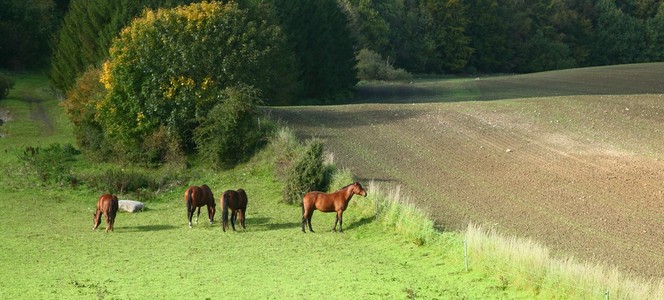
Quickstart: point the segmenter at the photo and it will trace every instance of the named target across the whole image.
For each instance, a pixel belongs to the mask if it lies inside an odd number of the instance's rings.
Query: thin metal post
[[[464,239],[464,253],[465,267],[465,271],[468,272],[468,256],[467,245],[467,241],[468,240]]]

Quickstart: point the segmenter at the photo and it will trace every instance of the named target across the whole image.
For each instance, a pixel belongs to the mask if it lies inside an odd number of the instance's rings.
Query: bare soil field
[[[348,168],[362,181],[375,180],[402,186],[411,200],[427,211],[440,227],[446,230],[463,229],[470,222],[493,226],[501,232],[532,239],[547,246],[555,255],[597,262],[645,277],[664,277],[664,91],[664,64],[651,64],[641,72],[625,72],[626,67],[581,69],[576,73],[571,71],[549,72],[545,74],[501,77],[483,87],[474,79],[449,85],[450,93],[466,95],[454,102],[454,97],[438,97],[442,102],[433,102],[427,97],[391,98],[384,103],[363,103],[334,106],[274,108],[267,109],[272,118],[284,121],[303,138],[317,137],[325,140],[329,151],[333,152],[337,165]],[[492,101],[486,92],[524,96]],[[416,88],[431,89],[432,82],[411,84]],[[610,86],[602,87],[602,82],[611,82]],[[531,92],[520,91],[518,85]]]

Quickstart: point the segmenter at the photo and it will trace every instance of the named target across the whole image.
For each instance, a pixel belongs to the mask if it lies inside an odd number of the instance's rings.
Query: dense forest
[[[109,143],[125,146],[115,156],[128,157],[126,149],[135,149],[136,160],[159,162],[193,151],[210,142],[227,143],[232,141],[210,141],[211,132],[217,130],[217,136],[229,136],[252,131],[258,126],[249,121],[256,112],[255,105],[284,105],[300,103],[331,103],[350,96],[358,80],[383,79],[406,79],[415,74],[525,73],[568,68],[659,61],[664,61],[664,7],[661,0],[245,0],[215,2],[188,0],[4,0],[0,4],[0,71],[38,70],[47,72],[54,86],[66,95],[65,107],[74,125],[79,147],[95,151],[101,157],[111,157],[113,153],[103,153]],[[220,166],[234,163],[211,157]],[[218,158],[235,145],[223,150],[217,149]]]
[[[295,39],[315,39],[307,43],[312,45],[321,44],[318,40],[333,39],[340,43],[352,42],[355,51],[365,48],[380,54],[388,63],[412,73],[459,73],[530,72],[564,68],[655,61],[664,60],[664,8],[659,0],[362,0],[338,0],[336,5],[329,5],[329,1],[322,1],[315,10],[294,9],[304,3],[317,1],[291,1],[265,0],[256,2],[272,2],[285,13],[299,14],[283,24]],[[52,77],[60,88],[69,87],[89,64],[98,64],[107,54],[111,40],[133,17],[141,13],[145,7],[166,7],[196,2],[191,0],[86,1],[68,0],[5,0],[0,3],[0,69],[15,69],[49,68],[53,61]],[[328,27],[324,30],[316,29],[327,19],[339,14],[339,7],[347,17],[347,28]],[[64,70],[63,64],[72,65],[73,70]],[[303,47],[299,44],[293,46],[299,49]],[[320,80],[330,80],[321,75]]]

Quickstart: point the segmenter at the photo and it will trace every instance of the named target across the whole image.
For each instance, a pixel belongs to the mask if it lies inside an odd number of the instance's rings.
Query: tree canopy
[[[286,39],[276,21],[263,6],[242,8],[236,3],[203,2],[171,9],[147,10],[142,17],[133,20],[113,42],[109,52],[109,58],[104,64],[99,76],[106,92],[104,96],[93,100],[95,112],[94,121],[101,129],[108,145],[112,145],[120,153],[136,160],[158,161],[163,159],[164,149],[144,149],[151,146],[180,149],[186,151],[194,149],[193,132],[215,106],[226,101],[230,95],[237,94],[227,92],[228,87],[249,86],[260,91],[265,99],[276,101],[291,97],[288,87],[294,86],[293,56],[286,44]],[[79,101],[79,105],[70,101],[69,111],[81,116],[81,111],[88,111],[90,101]],[[146,153],[153,153],[151,157],[144,158]],[[153,143],[144,143],[155,139],[160,141]]]

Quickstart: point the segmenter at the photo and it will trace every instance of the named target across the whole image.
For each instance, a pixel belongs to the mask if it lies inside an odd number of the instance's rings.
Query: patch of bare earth
[[[24,97],[22,100],[30,104],[30,118],[34,121],[39,124],[40,128],[40,134],[45,135],[49,135],[55,133],[55,128],[47,109],[43,103],[45,100],[33,97]]]
[[[657,108],[639,113],[639,109],[625,110],[625,100],[620,97],[609,99],[593,96],[582,100],[558,99],[480,103],[449,103],[414,105],[392,104],[367,104],[332,107],[273,109],[270,114],[287,122],[304,138],[315,136],[325,139],[338,164],[349,169],[363,180],[380,180],[401,184],[414,201],[430,212],[439,226],[449,229],[462,229],[470,222],[492,225],[506,233],[534,239],[552,249],[554,254],[615,266],[642,276],[664,277],[664,150],[657,150],[664,137],[664,116]],[[661,98],[630,96],[640,103],[661,103]]]

